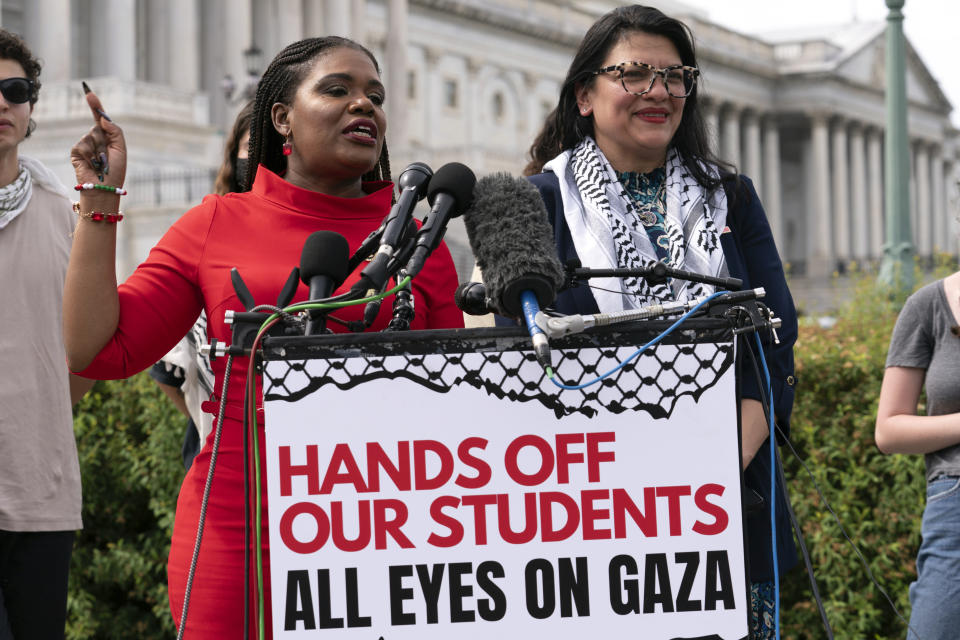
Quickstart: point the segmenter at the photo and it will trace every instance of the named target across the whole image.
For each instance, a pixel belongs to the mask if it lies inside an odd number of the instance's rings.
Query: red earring
[[[282,152],[284,156],[289,156],[292,152],[292,144],[289,139],[286,139],[282,146]]]

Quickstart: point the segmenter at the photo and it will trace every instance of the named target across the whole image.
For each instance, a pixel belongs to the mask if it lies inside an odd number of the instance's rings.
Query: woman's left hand
[[[124,136],[120,127],[106,117],[100,99],[91,91],[84,96],[93,114],[95,125],[72,147],[70,158],[75,171],[78,184],[91,183],[119,187],[123,186],[126,170],[127,154]]]

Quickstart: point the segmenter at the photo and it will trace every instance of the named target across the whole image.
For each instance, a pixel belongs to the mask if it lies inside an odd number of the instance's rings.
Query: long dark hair
[[[253,108],[253,101],[248,101],[238,113],[224,149],[223,160],[214,184],[214,192],[220,195],[244,190],[241,185],[246,176],[237,175],[237,157],[240,150],[240,142],[243,136],[250,131]]]
[[[592,72],[601,67],[611,49],[624,37],[636,31],[666,37],[676,48],[684,65],[697,66],[692,34],[685,24],[664,14],[656,8],[639,5],[618,7],[604,15],[592,25],[579,45],[561,89],[558,105],[547,117],[543,127],[530,149],[531,159],[524,171],[525,176],[541,172],[543,165],[563,151],[573,148],[587,136],[594,136],[593,117],[580,115],[577,103],[577,87],[589,87],[595,80]],[[700,184],[709,188],[717,187],[718,181],[702,168],[700,161],[713,163],[732,171],[731,166],[719,160],[710,149],[699,96],[699,87],[695,87],[692,93],[686,98],[681,122],[671,143],[678,153],[685,167]]]
[[[378,62],[370,51],[355,41],[337,36],[304,39],[287,46],[277,54],[260,79],[254,103],[250,132],[249,154],[247,174],[243,183],[244,190],[249,190],[253,182],[257,168],[261,164],[275,173],[283,173],[287,167],[286,157],[282,152],[283,137],[274,129],[271,113],[274,103],[290,104],[298,88],[314,62],[319,56],[339,47],[352,48],[367,54],[379,74],[380,70]],[[389,158],[386,142],[384,141],[378,163],[372,170],[361,177],[361,181],[391,180]]]

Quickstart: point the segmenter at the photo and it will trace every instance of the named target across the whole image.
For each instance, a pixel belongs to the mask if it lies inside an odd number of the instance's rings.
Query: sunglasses
[[[34,84],[31,80],[21,77],[13,77],[0,80],[0,93],[7,102],[13,104],[21,104],[30,101],[33,95]]]

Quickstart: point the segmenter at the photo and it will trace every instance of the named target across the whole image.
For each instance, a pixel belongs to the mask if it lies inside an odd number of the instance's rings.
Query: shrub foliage
[[[166,583],[166,563],[172,531],[175,502],[184,471],[179,453],[185,421],[145,373],[126,380],[98,382],[76,407],[74,423],[83,483],[83,530],[78,533],[73,553],[69,588],[67,637],[71,640],[172,638],[175,634],[168,606]]]
[[[873,435],[878,398],[891,331],[896,319],[897,305],[875,289],[872,282],[864,279],[852,299],[840,312],[834,327],[802,326],[796,349],[798,385],[791,429],[792,444],[812,472],[813,480],[787,447],[781,447],[791,499],[805,537],[827,616],[836,638],[900,639],[906,635],[906,626],[871,580],[862,563],[819,496],[815,484],[819,486],[849,536],[862,553],[870,571],[904,617],[909,617],[908,585],[915,577],[915,558],[920,539],[920,522],[925,496],[923,456],[884,455],[876,448]],[[782,580],[782,637],[815,640],[826,637],[802,564]]]

